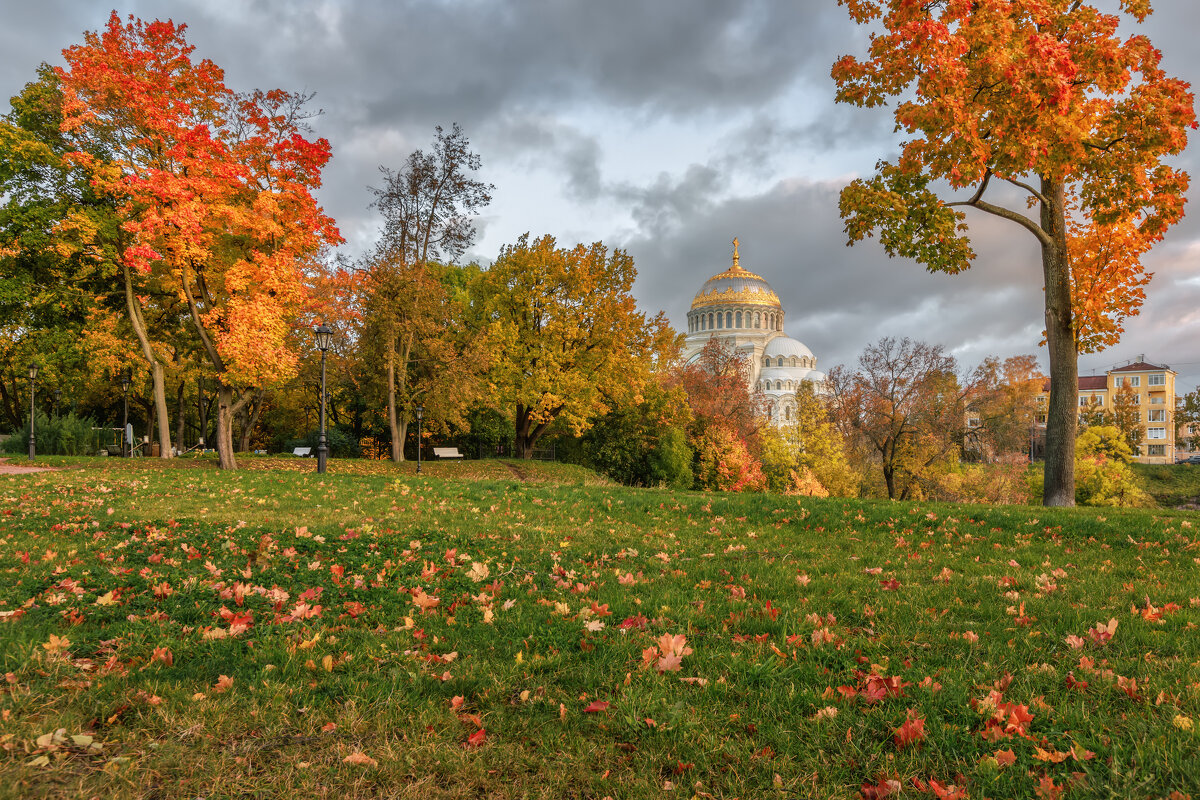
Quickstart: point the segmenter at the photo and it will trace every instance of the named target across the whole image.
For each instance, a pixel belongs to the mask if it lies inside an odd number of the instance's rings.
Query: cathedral
[[[750,385],[762,393],[768,417],[779,424],[794,418],[795,405],[794,394],[802,381],[811,381],[821,386],[826,375],[816,370],[816,358],[805,345],[784,333],[785,314],[778,296],[764,278],[741,267],[737,238],[733,242],[732,266],[708,279],[696,294],[687,317],[687,332],[683,355],[685,361],[693,361],[711,338],[715,338],[748,359],[751,369]]]

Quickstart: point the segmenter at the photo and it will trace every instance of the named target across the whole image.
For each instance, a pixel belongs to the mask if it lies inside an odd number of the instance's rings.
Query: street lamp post
[[[121,433],[122,441],[122,455],[128,457],[132,457],[132,443],[127,435],[129,425],[128,420],[128,391],[131,381],[131,377],[130,373],[127,369],[122,375],[121,381],[124,403],[124,411],[123,424]],[[126,445],[130,448],[126,451]]]
[[[29,369],[31,402],[30,409],[30,432],[28,446],[28,458],[32,461],[35,457],[36,452],[35,441],[35,399],[36,379],[38,374],[39,364],[35,361],[31,361]]]
[[[418,425],[417,458],[417,474],[421,474],[422,469],[421,430],[423,415],[423,405],[419,404],[415,408]]]
[[[59,414],[59,406],[61,401],[62,391],[61,389],[55,389],[53,394],[54,400],[54,414],[56,418]]]
[[[325,473],[328,450],[326,434],[326,403],[327,399],[326,386],[326,355],[332,344],[332,330],[323,323],[315,330],[316,343],[321,352],[321,392],[320,415],[320,429],[317,453],[317,473]]]

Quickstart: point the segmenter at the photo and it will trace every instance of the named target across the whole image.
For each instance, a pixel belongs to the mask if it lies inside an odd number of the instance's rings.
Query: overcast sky
[[[523,232],[554,234],[562,245],[600,240],[631,252],[639,271],[635,294],[646,312],[665,310],[678,330],[686,329],[685,311],[704,280],[729,266],[732,237],[740,237],[742,265],[768,279],[785,305],[788,333],[811,347],[822,369],[854,361],[865,346],[883,336],[908,336],[944,345],[966,367],[986,356],[1037,353],[1042,325],[1041,263],[1032,237],[1008,223],[970,216],[978,262],[962,276],[930,275],[914,262],[888,259],[873,240],[847,249],[837,209],[838,190],[896,149],[889,112],[835,106],[829,66],[842,54],[864,52],[865,38],[834,0],[235,0],[143,0],[124,4],[118,12],[185,23],[197,56],[215,60],[233,89],[270,88],[311,91],[324,114],[313,126],[334,148],[318,198],[339,224],[351,255],[371,244],[380,222],[368,207],[380,164],[397,168],[412,149],[429,146],[436,125],[461,124],[483,161],[482,178],[497,187],[469,257],[486,264]],[[1200,383],[1200,206],[1189,206],[1189,215],[1146,260],[1155,275],[1142,316],[1130,322],[1120,345],[1080,360],[1082,375],[1140,356],[1179,370],[1181,392]],[[7,1],[0,36],[0,97],[9,98],[31,79],[39,62],[62,64],[61,50],[104,25],[112,4],[73,0]],[[1156,13],[1141,28],[1163,52],[1167,73],[1200,83],[1200,51],[1193,46],[1200,13],[1196,0],[1155,0]],[[1200,183],[1199,135],[1180,161]]]

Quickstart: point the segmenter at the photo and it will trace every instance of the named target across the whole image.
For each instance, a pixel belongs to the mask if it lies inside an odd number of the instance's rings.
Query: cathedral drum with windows
[[[803,381],[811,381],[821,387],[826,375],[816,370],[816,358],[805,345],[784,333],[785,314],[778,296],[765,279],[741,267],[738,240],[734,239],[732,267],[707,279],[696,295],[687,318],[687,331],[683,356],[688,362],[696,359],[705,345],[714,338],[747,358],[751,368],[750,388],[759,390],[763,394],[768,417],[781,424],[795,417],[795,392]]]

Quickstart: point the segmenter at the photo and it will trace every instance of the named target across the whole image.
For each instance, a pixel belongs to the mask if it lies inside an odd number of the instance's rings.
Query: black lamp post
[[[419,475],[422,470],[422,461],[421,457],[422,453],[421,448],[421,428],[423,416],[423,405],[419,404],[415,408],[418,425],[417,458],[417,467],[416,471]]]
[[[31,361],[29,369],[31,402],[30,419],[30,433],[28,445],[28,458],[33,461],[36,452],[35,443],[35,396],[36,380],[38,373],[39,366],[36,361]]]
[[[320,415],[320,431],[317,452],[317,473],[325,473],[328,450],[326,434],[326,403],[327,399],[326,386],[326,352],[331,349],[333,332],[328,326],[323,323],[315,330],[316,343],[321,352],[321,392]]]
[[[123,424],[121,432],[122,444],[122,456],[132,457],[132,443],[127,435],[128,427],[128,391],[131,381],[131,376],[128,370],[122,374],[121,381],[124,403],[124,411]],[[130,449],[126,450],[127,444]]]
[[[53,394],[54,398],[54,414],[56,418],[59,413],[59,406],[61,401],[62,391],[61,389],[55,389]]]

